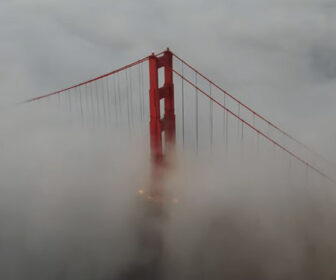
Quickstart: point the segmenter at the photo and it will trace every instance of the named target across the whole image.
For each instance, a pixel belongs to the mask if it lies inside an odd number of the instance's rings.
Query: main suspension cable
[[[313,170],[322,176],[326,178],[331,182],[335,184],[336,184],[336,180],[332,178],[312,165],[283,146],[255,127],[251,124],[245,120],[216,100],[200,88],[197,86],[191,81],[183,76],[175,70],[171,68],[173,72],[193,87],[199,92],[206,96],[223,109],[230,114],[236,118],[256,132],[257,132],[257,134],[262,136],[267,140],[284,151],[286,152],[297,160]]]
[[[336,166],[336,163],[333,162],[328,159],[305,144],[298,140],[293,136],[288,133],[273,123],[267,120],[266,118],[259,114],[251,108],[240,101],[218,85],[209,79],[195,68],[188,63],[180,57],[174,53],[172,53],[174,57],[184,64],[199,75],[200,76],[211,84],[221,92],[225,95],[229,97],[246,109],[253,114],[253,117],[257,116],[259,118],[278,131],[311,153],[317,156],[326,162],[335,166]]]

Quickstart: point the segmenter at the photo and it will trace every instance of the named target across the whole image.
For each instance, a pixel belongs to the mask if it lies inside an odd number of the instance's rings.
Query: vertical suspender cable
[[[245,123],[241,122],[241,158],[243,161],[244,155],[244,149],[243,134],[244,124]]]
[[[101,80],[102,90],[102,99],[103,113],[104,125],[107,126],[106,113],[106,108],[105,110],[106,105],[105,100],[105,95],[104,84],[104,80]]]
[[[90,95],[91,104],[92,118],[93,126],[95,126],[95,113],[94,104],[93,99],[94,101],[92,86],[93,86],[91,82],[90,84],[88,84],[90,91],[89,95]]]
[[[68,99],[69,105],[68,103],[69,108],[69,112],[73,111],[70,109],[72,109],[71,106],[71,95],[70,97],[71,90],[68,90],[67,95],[68,95]]]
[[[226,138],[225,133],[226,135],[226,120],[225,116],[226,114],[226,110],[223,110],[223,134]],[[225,108],[226,106],[226,95],[223,95],[223,104]]]
[[[132,68],[127,69],[129,70],[129,74],[130,90],[130,107],[131,111],[130,109],[131,121],[131,125],[134,126],[134,121],[133,104],[133,93],[132,76]]]
[[[97,106],[97,117],[98,115],[97,121],[99,126],[100,118],[100,110],[99,106],[100,107],[99,105],[100,101],[99,103],[98,87],[97,81],[94,81],[95,87],[96,104]]]
[[[89,85],[85,84],[85,105],[87,117],[86,118],[87,122],[89,122],[90,117],[89,106],[88,97],[88,93],[87,86]]]
[[[142,120],[143,116],[142,99],[142,92],[140,84],[141,84],[141,80],[140,75],[141,77],[140,70],[141,65],[139,63],[138,68],[138,97],[139,101],[140,115],[140,120]]]
[[[120,80],[119,71],[117,74],[117,88],[118,104],[120,120],[122,117],[122,111],[121,102],[120,87]]]
[[[145,106],[145,98],[144,83],[143,68],[143,63],[140,63],[141,79],[141,85],[142,97],[142,101],[143,115],[143,119],[145,116],[145,112],[147,112]]]
[[[78,87],[74,87],[76,88],[73,88],[73,91],[71,100],[73,101],[72,106],[75,117],[77,113],[76,109],[76,106],[78,103],[76,99]]]
[[[118,106],[117,105],[117,84],[116,75],[118,75],[118,73],[115,75],[113,75],[113,94],[114,92],[113,96],[114,104],[115,117],[118,122],[118,113],[119,115],[118,111],[122,109]]]
[[[144,78],[143,67],[144,63],[141,63],[140,66],[141,86],[142,98],[141,96],[142,109],[143,107],[142,111],[143,119],[145,119],[146,114],[147,110],[146,109],[146,105],[145,101],[147,97],[147,95],[145,93]]]
[[[239,140],[239,128],[240,118],[239,120],[240,116],[240,103],[238,103],[238,114],[237,114],[239,118],[237,118],[237,137]]]
[[[182,141],[183,147],[184,149],[185,139],[185,133],[184,129],[185,131],[184,124],[184,116],[185,118],[184,113],[184,86],[183,71],[184,71],[183,62],[181,62],[181,66],[182,70],[181,68],[182,78],[182,96],[181,94],[182,102]]]
[[[212,152],[213,140],[213,103],[211,99],[209,99],[210,111],[210,125],[209,123],[210,132],[209,130],[210,136],[210,148]],[[210,97],[212,97],[212,90],[211,83],[209,83],[209,87]]]
[[[225,138],[226,146],[228,146],[229,134],[228,136],[229,130],[229,118],[228,111],[226,111],[226,115],[225,122],[226,122],[225,127]],[[226,99],[224,97],[224,106],[226,106],[225,101],[226,103]]]
[[[79,90],[79,94],[80,106],[81,119],[82,123],[84,118],[83,115],[83,109],[82,100],[82,96],[81,87],[79,87],[78,90]]]
[[[106,77],[106,85],[107,97],[108,115],[109,123],[111,124],[112,119],[111,106],[110,88],[110,87],[109,83],[110,79],[109,77]]]
[[[198,129],[198,95],[197,78],[197,72],[195,72],[195,86],[196,84],[195,91],[195,105],[196,109],[195,107],[196,115],[196,154],[198,154],[198,133],[199,135],[198,131],[199,127]]]
[[[128,73],[129,72],[125,71],[126,85],[126,97],[127,101],[126,99],[127,103],[127,119],[129,131],[130,131],[131,127],[130,126],[130,111],[129,96],[128,81]]]

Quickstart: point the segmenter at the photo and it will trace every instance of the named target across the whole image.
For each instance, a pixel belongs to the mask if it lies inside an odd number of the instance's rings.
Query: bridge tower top
[[[156,56],[153,52],[149,59],[149,97],[150,119],[150,140],[151,156],[153,168],[153,179],[152,186],[150,190],[150,196],[160,198],[163,192],[159,185],[162,169],[167,153],[174,148],[176,135],[175,116],[174,95],[173,72],[173,56],[171,51],[167,48],[162,55]],[[159,87],[159,70],[162,66],[164,69],[164,82],[162,87]],[[163,111],[162,113],[160,103],[162,99],[164,102]]]

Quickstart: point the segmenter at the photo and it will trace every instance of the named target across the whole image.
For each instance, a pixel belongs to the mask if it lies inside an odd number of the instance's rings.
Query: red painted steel
[[[209,79],[188,63],[180,57],[178,56],[174,53],[172,53],[174,57],[191,69],[193,71],[203,78],[220,91],[225,95],[232,99],[233,100],[246,109],[254,115],[287,137],[308,151],[326,162],[335,166],[335,163],[327,159],[319,153],[314,150],[303,143],[285,131],[277,126],[255,111],[249,107],[233,96],[225,90]]]
[[[172,54],[168,48],[160,57],[153,54],[149,57],[149,96],[150,118],[150,140],[151,156],[153,167],[153,182],[150,191],[151,196],[160,198],[162,195],[162,189],[158,186],[160,185],[159,181],[161,176],[161,168],[164,163],[164,156],[174,147],[176,135],[175,126],[174,92],[173,76]],[[162,66],[164,69],[164,82],[163,86],[159,88],[159,70]],[[164,99],[164,114],[162,119],[161,115],[160,100]]]
[[[144,62],[149,58],[147,57],[141,59],[129,64],[110,72],[105,74],[91,79],[75,85],[71,86],[67,88],[50,93],[40,96],[29,99],[19,103],[20,104],[28,103],[31,102],[39,100],[43,98],[50,97],[48,96],[56,95],[61,93],[81,86],[104,78],[122,71],[127,69]]]
[[[143,62],[149,59],[149,69],[150,87],[149,91],[150,109],[150,143],[154,177],[153,184],[150,194],[155,194],[161,197],[162,189],[159,187],[161,179],[162,166],[165,162],[166,155],[175,145],[176,132],[175,125],[174,95],[173,72],[210,99],[219,106],[235,117],[269,141],[292,156],[294,158],[326,178],[335,183],[335,180],[331,178],[321,171],[286,148],[258,129],[253,125],[249,123],[220,103],[198,87],[195,84],[173,69],[173,57],[179,60],[223,93],[237,102],[257,117],[269,124],[269,125],[314,154],[327,161],[317,153],[291,136],[283,130],[273,124],[247,106],[242,103],[203,75],[189,64],[168,49],[155,55],[154,53],[150,56],[139,60],[108,73],[92,79],[61,90],[33,98],[27,100],[19,103],[20,104],[36,101],[40,99],[59,94],[66,91],[89,83],[106,77],[134,66]],[[164,85],[159,88],[159,68],[164,67]],[[164,99],[164,114],[161,118],[160,100]]]
[[[243,119],[225,106],[213,98],[211,96],[201,89],[191,81],[183,76],[175,70],[171,68],[174,73],[189,84],[200,92],[207,97],[213,102],[219,106],[233,116],[249,127],[253,130],[258,134],[262,136],[267,140],[284,151],[297,160],[308,167],[335,184],[336,184],[336,180],[335,180],[306,161],[280,144],[248,122]]]

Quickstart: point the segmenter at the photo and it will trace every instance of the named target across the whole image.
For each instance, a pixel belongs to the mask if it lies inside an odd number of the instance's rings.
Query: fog
[[[153,220],[146,210],[150,202],[138,192],[149,188],[151,177],[147,123],[143,122],[137,133],[131,135],[127,127],[121,126],[110,129],[88,126],[50,106],[45,111],[38,107],[12,106],[16,102],[68,86],[107,72],[167,47],[185,59],[236,97],[332,161],[336,162],[335,141],[336,96],[335,21],[336,5],[330,0],[298,0],[156,1],[77,1],[3,0],[0,4],[0,90],[1,97],[0,133],[0,279],[9,280],[28,279],[128,279],[134,270],[139,274],[139,279],[152,279],[142,267],[149,266],[156,252],[147,251],[141,236],[148,226],[161,241],[158,279],[335,279],[336,273],[334,266],[336,259],[335,186],[278,151],[262,151],[248,144],[242,153],[239,141],[230,142],[230,152],[222,145],[216,146],[217,150],[196,156],[188,147],[184,150],[178,144],[176,156],[171,157],[172,167],[164,171],[163,186],[167,196],[160,218]],[[329,171],[334,174],[334,165]]]
[[[109,133],[101,134],[97,132],[93,135],[82,129],[66,125],[67,119],[58,119],[60,125],[56,126],[47,121],[40,121],[47,115],[34,113],[30,110],[16,111],[17,121],[3,121],[7,127],[3,131],[2,137],[1,186],[1,266],[0,273],[2,279],[99,279],[113,272],[114,268],[123,263],[132,250],[132,234],[129,224],[134,188],[144,176],[144,170],[137,167],[142,154],[121,143],[120,138]],[[132,157],[122,155],[126,152],[132,153]],[[147,162],[141,160],[142,166]],[[14,116],[8,113],[7,118]],[[55,117],[49,114],[49,119]],[[126,176],[117,174],[131,174]]]
[[[141,135],[129,137],[128,131],[122,128],[112,130],[88,128],[54,112],[21,107],[13,113],[2,113],[2,140],[0,217],[1,228],[0,273],[1,279],[126,279],[125,273],[146,262],[152,256],[144,248],[139,234],[144,227],[154,227],[162,240],[162,249],[159,279],[334,279],[336,271],[334,267],[336,244],[334,239],[336,228],[334,220],[335,208],[335,198],[334,185],[311,171],[307,174],[305,168],[295,163],[290,167],[280,158],[265,152],[256,157],[255,150],[245,151],[243,158],[236,153],[236,144],[230,144],[234,152],[228,153],[222,148],[210,156],[201,157],[189,152],[180,151],[175,158],[170,159],[173,165],[165,171],[163,181],[166,197],[163,215],[158,221],[147,216],[146,205],[148,201],[139,195],[138,189],[147,189],[150,183],[150,164],[146,139]],[[140,274],[137,279],[153,279]]]

